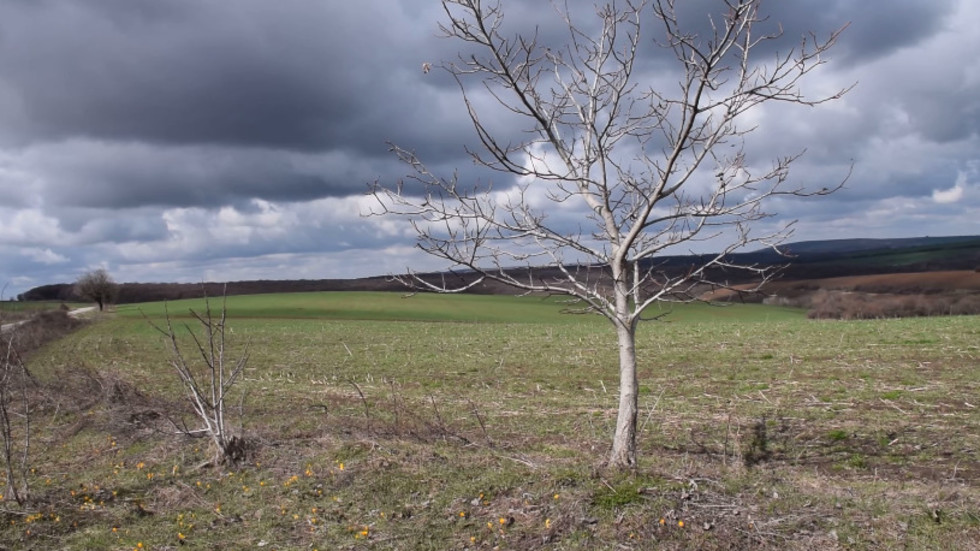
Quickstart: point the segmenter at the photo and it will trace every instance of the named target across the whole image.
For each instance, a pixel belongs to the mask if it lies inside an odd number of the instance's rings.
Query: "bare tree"
[[[724,13],[703,19],[706,31],[699,34],[681,27],[673,0],[626,0],[596,5],[596,19],[581,27],[564,4],[556,9],[568,31],[564,45],[548,44],[537,34],[505,36],[501,4],[476,0],[442,0],[447,20],[441,27],[446,36],[465,42],[468,53],[441,66],[456,80],[483,149],[469,152],[476,164],[515,177],[512,187],[499,191],[488,185],[461,182],[458,174],[438,176],[410,151],[394,145],[393,151],[413,169],[410,186],[373,186],[379,207],[371,214],[404,216],[411,220],[421,249],[475,275],[454,289],[410,273],[416,285],[435,291],[461,291],[490,278],[529,292],[568,294],[612,322],[618,335],[620,387],[619,410],[609,465],[617,467],[635,466],[638,395],[635,337],[645,309],[659,301],[692,300],[717,271],[743,267],[755,271],[760,283],[770,274],[762,267],[737,265],[732,253],[749,245],[775,246],[789,234],[789,225],[764,234],[749,233],[752,224],[770,216],[762,206],[777,196],[808,196],[829,194],[843,184],[817,190],[786,186],[790,167],[800,154],[779,158],[767,169],[753,169],[745,159],[744,137],[755,128],[738,124],[748,112],[768,102],[813,106],[841,96],[847,89],[817,99],[803,95],[800,80],[823,63],[821,56],[835,43],[840,30],[821,41],[809,35],[787,52],[768,54],[764,64],[754,58],[782,33],[755,33],[762,22],[758,0],[725,0]],[[654,89],[639,78],[640,51],[652,43],[675,61],[679,86],[670,90]],[[659,270],[656,258],[668,250],[708,240],[722,243],[717,253],[700,257],[697,264],[684,271]],[[501,112],[524,122],[522,139],[500,134],[489,121]],[[571,229],[549,218],[550,214],[584,206],[579,226]],[[546,278],[532,267],[553,266]],[[642,34],[648,24],[656,29],[650,39]],[[487,98],[494,99],[497,111],[486,110]]]
[[[106,305],[112,302],[115,298],[117,290],[117,285],[108,273],[104,268],[100,268],[85,274],[79,278],[74,287],[75,294],[84,299],[91,300],[97,302],[99,306],[99,310],[103,311]]]
[[[183,351],[168,310],[165,329],[151,322],[152,326],[167,338],[172,353],[171,364],[179,378],[198,420],[204,425],[197,429],[177,426],[182,433],[193,436],[202,434],[210,438],[215,448],[213,464],[236,463],[244,459],[247,451],[247,443],[243,437],[234,434],[226,420],[226,406],[232,390],[245,368],[249,357],[249,348],[247,344],[237,360],[232,362],[227,356],[226,339],[226,322],[227,316],[226,295],[223,299],[220,317],[214,318],[209,298],[205,295],[205,310],[203,314],[190,310],[191,315],[199,324],[202,335],[196,334],[188,324],[184,326],[194,343],[194,349],[189,357]]]

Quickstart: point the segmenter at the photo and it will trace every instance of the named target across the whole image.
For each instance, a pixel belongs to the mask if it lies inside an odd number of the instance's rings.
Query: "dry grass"
[[[167,420],[186,414],[162,344],[139,322],[119,319],[94,325],[36,356],[31,365],[49,397],[39,419],[35,502],[28,510],[4,512],[0,548],[43,548],[56,541],[62,548],[233,549],[258,546],[274,549],[978,549],[980,488],[980,403],[980,331],[975,317],[873,322],[753,321],[697,321],[649,325],[641,337],[641,463],[634,473],[609,472],[602,467],[614,421],[616,387],[614,337],[602,324],[479,324],[262,320],[230,320],[236,336],[250,339],[253,355],[242,386],[246,392],[244,430],[256,444],[247,464],[233,471],[201,467],[210,456],[204,441],[175,435]]]

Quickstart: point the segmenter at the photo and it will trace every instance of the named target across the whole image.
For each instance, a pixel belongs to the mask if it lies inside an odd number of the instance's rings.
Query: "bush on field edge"
[[[974,293],[886,294],[877,294],[862,292],[827,290],[821,289],[810,295],[808,317],[812,319],[870,319],[962,315],[980,315],[980,294]]]

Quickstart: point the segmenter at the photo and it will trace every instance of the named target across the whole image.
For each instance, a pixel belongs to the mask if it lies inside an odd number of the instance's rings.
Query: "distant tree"
[[[75,294],[81,298],[97,302],[100,312],[104,310],[105,306],[113,301],[116,295],[118,286],[104,268],[100,268],[85,274],[79,278],[74,287]]]
[[[725,284],[712,278],[718,271],[741,267],[756,271],[762,281],[768,273],[753,266],[734,266],[731,253],[752,244],[773,247],[788,236],[788,226],[752,234],[751,225],[772,215],[762,207],[778,196],[810,196],[831,193],[839,184],[812,191],[785,184],[798,152],[760,168],[747,160],[742,139],[756,127],[744,116],[766,102],[813,106],[840,96],[844,89],[814,99],[803,94],[800,80],[823,63],[822,56],[835,42],[840,30],[823,40],[807,35],[794,47],[770,47],[780,32],[760,32],[759,0],[724,0],[716,13],[698,21],[678,18],[674,0],[622,0],[595,4],[596,20],[581,26],[566,9],[575,3],[554,2],[566,37],[564,44],[548,42],[556,37],[531,24],[529,33],[510,36],[503,31],[504,13],[499,3],[476,0],[442,0],[447,20],[441,27],[446,36],[465,43],[466,54],[441,66],[456,80],[482,148],[470,153],[475,164],[509,175],[515,185],[495,188],[475,182],[461,182],[458,174],[436,175],[413,152],[394,145],[395,154],[412,168],[413,186],[375,186],[376,214],[409,217],[422,250],[476,275],[457,289],[409,273],[414,285],[437,291],[462,291],[490,278],[530,292],[567,294],[580,300],[586,309],[604,315],[617,331],[620,390],[618,417],[608,464],[627,468],[635,465],[638,404],[636,332],[645,310],[658,301],[694,300],[703,284]],[[702,256],[688,271],[659,271],[656,256],[706,240],[718,243],[718,253]],[[673,74],[661,64],[657,76],[677,75],[674,86],[657,87],[639,68],[661,63],[648,51],[652,42],[672,60]],[[554,214],[573,212],[576,207],[585,209],[578,223],[559,225]],[[533,267],[554,266],[555,277],[536,277]],[[500,114],[525,123],[501,131]]]

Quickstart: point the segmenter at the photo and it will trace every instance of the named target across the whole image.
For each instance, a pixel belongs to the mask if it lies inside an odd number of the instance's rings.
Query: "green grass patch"
[[[227,298],[228,316],[234,318],[405,321],[439,321],[485,323],[513,323],[570,324],[591,323],[602,320],[599,315],[569,313],[580,306],[566,298],[526,296],[453,295],[425,293],[411,295],[383,292],[317,292],[234,296]],[[805,317],[804,310],[753,304],[734,304],[714,305],[698,303],[656,306],[649,311],[651,315],[664,315],[665,323],[734,320],[750,322],[778,321]],[[119,316],[161,318],[166,307],[173,316],[185,316],[189,310],[204,311],[204,299],[188,299],[175,301],[118,306]],[[212,308],[220,308],[222,298],[211,298]]]
[[[659,495],[669,488],[679,486],[675,484],[667,484],[662,479],[645,476],[634,476],[619,476],[610,480],[606,480],[597,488],[592,499],[592,505],[597,514],[608,516],[620,512],[623,508],[633,505],[648,503],[652,496]]]
[[[281,294],[232,296],[227,298],[228,315],[232,318],[350,320],[402,321],[501,322],[547,323],[576,322],[575,317],[561,314],[564,305],[559,300],[531,297],[505,297],[470,295],[445,295],[426,293],[411,295],[377,292],[318,292]],[[118,311],[121,316],[130,317],[148,316],[152,318],[162,318],[165,306],[173,316],[185,316],[189,310],[202,311],[205,307],[203,298],[168,302],[119,306]],[[211,299],[212,309],[219,309],[222,301],[220,297]]]

